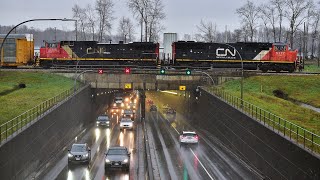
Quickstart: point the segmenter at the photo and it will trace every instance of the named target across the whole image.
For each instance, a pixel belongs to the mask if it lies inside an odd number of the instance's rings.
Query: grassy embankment
[[[320,114],[312,110],[304,108],[289,100],[282,99],[277,97],[273,94],[273,90],[281,90],[288,95],[288,99],[293,99],[320,108],[320,76],[315,75],[313,76],[260,76],[245,78],[244,83],[244,99],[249,102],[261,108],[271,112],[283,118],[309,130],[319,135],[320,135]],[[220,86],[221,88],[235,96],[240,97],[240,80],[232,80]]]
[[[73,80],[60,76],[52,74],[47,73],[35,72],[14,72],[0,71],[0,125],[8,121],[26,111],[55,96],[69,89],[73,86]],[[25,83],[27,88],[18,88],[19,83]]]
[[[316,60],[314,60],[310,61],[312,60],[309,60],[305,61],[305,64],[303,72],[311,72],[320,73],[320,66],[319,67],[318,65],[318,61]],[[319,66],[320,64],[320,62],[319,60]]]

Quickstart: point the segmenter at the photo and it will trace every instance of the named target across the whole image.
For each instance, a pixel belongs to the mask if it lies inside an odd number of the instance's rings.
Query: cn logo
[[[101,69],[99,69],[98,72],[98,74],[103,74],[103,70]]]
[[[236,56],[236,51],[237,50],[233,49],[233,53],[230,49],[221,48],[217,48],[216,51],[216,56],[220,57],[224,57],[228,56],[228,54],[234,57]]]

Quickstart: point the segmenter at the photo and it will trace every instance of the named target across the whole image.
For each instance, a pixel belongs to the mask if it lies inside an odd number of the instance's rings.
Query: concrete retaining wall
[[[193,103],[191,108],[193,113],[192,120],[198,124],[202,128],[207,130],[219,139],[225,145],[231,150],[237,154],[253,167],[255,167],[263,173],[267,178],[276,179],[320,179],[320,159],[314,156],[277,134],[266,128],[259,123],[253,120],[235,109],[217,98],[203,91],[198,103]]]
[[[42,166],[50,159],[55,156],[55,153],[61,151],[61,147],[66,145],[94,118],[95,110],[100,103],[92,103],[95,101],[92,95],[92,91],[90,87],[87,87],[73,97],[56,108],[51,109],[51,111],[41,119],[36,122],[30,127],[26,129],[10,141],[3,145],[0,149],[0,179],[26,179],[26,177],[32,177],[37,171]]]

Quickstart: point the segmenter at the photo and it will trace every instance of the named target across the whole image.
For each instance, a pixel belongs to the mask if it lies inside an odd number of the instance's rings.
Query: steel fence
[[[217,88],[204,88],[203,89],[210,93],[214,94],[235,108],[249,116],[253,119],[260,122],[262,124],[277,133],[282,135],[295,142],[305,149],[310,151],[320,153],[320,136],[306,129],[288,121],[270,112],[260,108],[257,106],[252,104],[232,95],[221,89]]]
[[[23,113],[9,121],[1,125],[0,126],[0,144],[8,140],[8,139],[12,134],[21,132],[23,128],[30,126],[32,121],[40,118],[44,115],[46,111],[55,105],[67,98],[74,93],[74,88],[72,88],[67,90],[52,98],[45,101],[33,108]]]

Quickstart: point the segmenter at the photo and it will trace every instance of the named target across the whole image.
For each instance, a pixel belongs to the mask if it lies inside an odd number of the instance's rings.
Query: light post
[[[217,43],[219,44],[226,45],[234,49],[239,56],[241,60],[241,84],[240,91],[241,95],[240,93],[241,105],[241,109],[243,106],[243,83],[244,73],[243,60],[241,55],[237,49],[233,46],[229,44],[225,43]]]
[[[74,94],[76,91],[76,83],[78,78],[83,74],[87,72],[93,72],[93,70],[85,70],[83,71],[79,74],[77,76],[74,81]]]
[[[76,42],[77,40],[77,20],[75,19],[65,19],[67,18],[59,19],[55,19],[51,18],[53,19],[33,19],[22,22],[13,27],[6,35],[1,44],[0,49],[0,64],[1,66],[2,56],[3,47],[4,43],[11,32],[19,26],[28,22],[39,21],[75,21],[76,25]]]
[[[206,75],[211,79],[212,83],[212,85],[215,85],[215,83],[213,79],[208,73],[201,71],[196,71],[196,73],[201,73]]]

